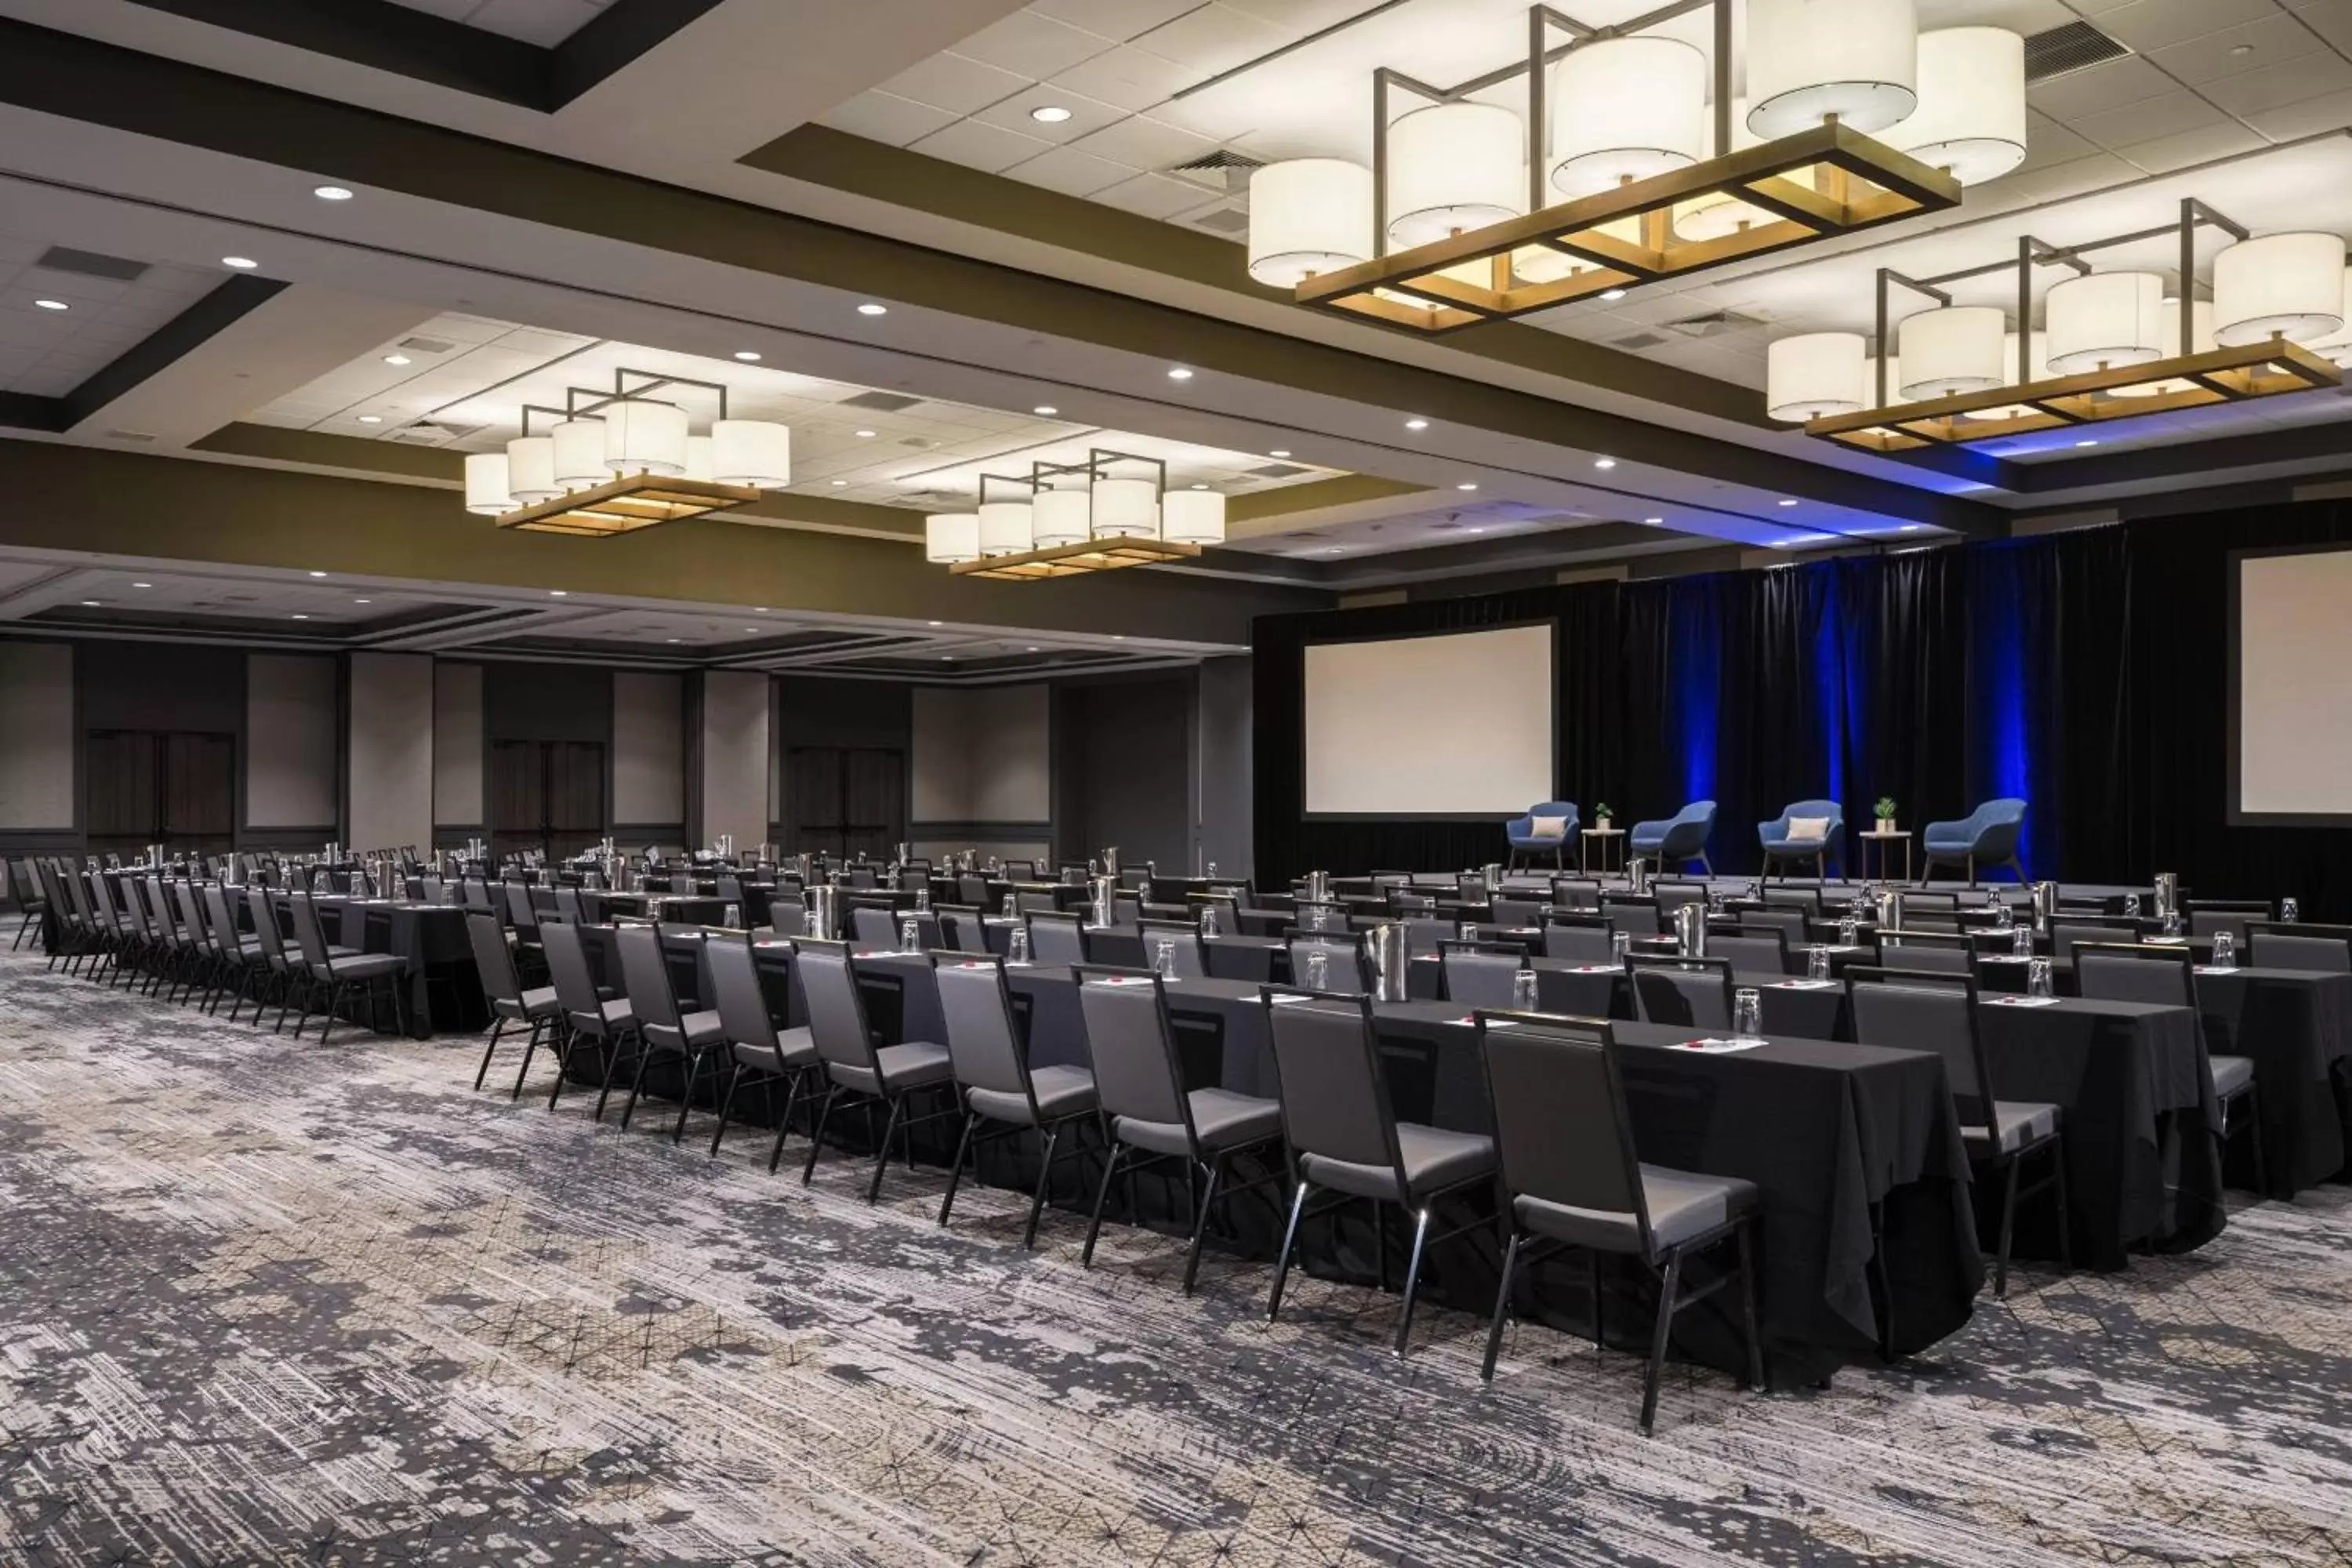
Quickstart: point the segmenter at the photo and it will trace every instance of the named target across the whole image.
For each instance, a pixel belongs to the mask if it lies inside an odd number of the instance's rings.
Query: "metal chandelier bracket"
[[[1196,559],[1202,553],[1200,546],[1146,535],[1097,535],[1081,541],[1011,554],[987,556],[950,565],[951,575],[1005,581],[1031,581]],[[1023,488],[1033,496],[1050,488],[1052,479],[1083,476],[1088,485],[1111,476],[1108,471],[1114,463],[1146,464],[1156,471],[1155,488],[1163,503],[1167,489],[1166,463],[1161,459],[1101,448],[1090,448],[1086,461],[1060,464],[1034,461],[1028,477],[984,474],[980,477],[980,500],[988,502],[990,483]]]
[[[1299,282],[1294,299],[1308,308],[1437,335],[1777,252],[1959,205],[1962,186],[1950,175],[1835,121],[1738,152],[1733,152],[1730,0],[1677,0],[1624,24],[1598,28],[1541,4],[1531,6],[1527,58],[1450,87],[1434,86],[1385,67],[1375,70],[1373,85],[1373,258]],[[1714,10],[1714,160],[1548,206],[1544,150],[1550,143],[1546,68],[1579,47],[1642,33],[1704,7]],[[1523,75],[1528,79],[1529,213],[1392,254],[1387,249],[1391,92],[1401,89],[1437,104],[1454,103]],[[1674,232],[1677,206],[1720,195],[1769,216],[1723,236],[1685,240]],[[1565,272],[1538,281],[1520,277],[1514,258],[1532,249]]]

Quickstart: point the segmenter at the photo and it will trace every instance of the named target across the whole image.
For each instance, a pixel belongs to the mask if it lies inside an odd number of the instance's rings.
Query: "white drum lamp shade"
[[[1673,219],[1674,233],[1681,240],[1694,242],[1721,238],[1739,230],[1776,221],[1776,216],[1726,194],[1717,193],[1676,206]],[[1732,106],[1730,147],[1719,148],[1708,142],[1708,155],[1715,158],[1759,145],[1757,137],[1748,125],[1748,103],[1744,98],[1735,100]],[[1708,136],[1712,137],[1712,110],[1707,110]]]
[[[1996,178],[2015,169],[2027,155],[2027,114],[2024,38],[2020,34],[1998,27],[1973,26],[1934,30],[1917,37],[1916,110],[1881,137],[1890,145],[1931,166],[1945,169],[1964,186]]]
[[[2052,287],[2045,300],[2050,369],[2060,376],[2088,374],[2105,367],[2125,367],[2164,357],[2162,331],[2164,279],[2155,273],[2115,272],[2075,277]]]
[[[2007,334],[2004,312],[1990,307],[1951,307],[1916,313],[1902,321],[1898,332],[1898,352],[1903,368],[1903,392],[1909,399],[1927,400],[1991,389],[2008,383],[2011,373],[2002,365],[2002,350]]]
[[[1879,361],[1876,355],[1865,355],[1863,366],[1863,399],[1866,407],[1890,407],[1908,402],[1902,390],[1902,367],[1899,355],[1886,359],[1885,395],[1882,401],[1879,392]]]
[[[1080,542],[1092,535],[1091,500],[1087,489],[1061,489],[1038,491],[1033,502],[1033,547],[1044,549]]]
[[[514,501],[522,507],[551,500],[564,493],[564,488],[556,482],[554,443],[551,436],[521,437],[508,442],[509,483]]]
[[[683,477],[690,480],[715,482],[716,467],[713,437],[707,436],[689,436],[686,440]]]
[[[2019,362],[2019,334],[2013,331],[2004,334],[2003,355],[2005,384],[2019,385],[2053,379],[2053,374],[2047,361],[2047,332],[2036,331],[2030,333],[2031,363],[2021,379]],[[2027,416],[2037,412],[2029,405],[2017,405],[1963,412],[1961,418],[1983,421],[2002,420]]]
[[[1863,374],[1866,343],[1861,333],[1826,332],[1795,336],[1770,342],[1768,351],[1768,411],[1772,418],[1795,423],[1860,411],[1873,393],[1864,387]]]
[[[2340,236],[2320,233],[2285,233],[2247,240],[2222,249],[2213,263],[2213,289],[2217,342],[2225,347],[2252,346],[2278,334],[2302,343],[2324,341],[2345,325],[2346,244]]]
[[[563,490],[579,490],[608,483],[612,476],[604,462],[606,437],[602,419],[568,419],[551,429],[553,480]]]
[[[1091,487],[1094,536],[1098,537],[1159,537],[1160,515],[1159,487],[1152,480],[1132,478],[1107,478],[1095,479]]]
[[[1258,282],[1288,289],[1316,274],[1336,271],[1368,259],[1373,255],[1373,176],[1368,168],[1341,159],[1309,158],[1270,163],[1255,171],[1250,182],[1249,273]]]
[[[2189,352],[2193,354],[2210,353],[2216,348],[2213,333],[2213,303],[2200,300],[2192,304],[2190,320],[2191,342]],[[2179,300],[2171,297],[2162,301],[2160,339],[2163,359],[2175,359],[2182,354]],[[2115,388],[2111,396],[2128,397],[2164,395],[2196,390],[2197,384],[2185,378],[2169,378]]]
[[[466,510],[476,515],[497,516],[516,509],[509,475],[509,458],[503,453],[468,455],[465,460]]]
[[[1032,502],[1024,501],[988,501],[981,504],[978,513],[979,552],[986,557],[1026,552],[1034,548]]]
[[[1699,50],[1677,39],[1637,35],[1575,47],[1555,66],[1550,89],[1551,184],[1564,197],[1578,198],[1681,168],[1699,161],[1706,145],[1707,60]]]
[[[1388,128],[1390,241],[1408,248],[1505,220],[1525,212],[1527,153],[1520,116],[1495,105],[1465,101],[1436,105],[1404,115]]]
[[[926,520],[926,560],[932,563],[957,564],[977,560],[980,555],[980,517],[975,513],[932,515]]]
[[[714,478],[717,483],[768,489],[785,488],[792,482],[790,427],[773,422],[751,420],[719,420],[711,425]]]
[[[1833,116],[1853,130],[1872,133],[1894,126],[1916,108],[1917,34],[1914,0],[1748,0],[1747,71],[1750,129],[1768,142],[1813,128]]]
[[[616,475],[642,473],[663,477],[680,475],[685,470],[688,421],[685,410],[674,405],[642,399],[621,399],[603,410],[606,434],[605,467]]]
[[[1222,544],[1225,537],[1225,497],[1217,491],[1188,490],[1171,490],[1163,498],[1161,535],[1166,541],[1203,546]]]

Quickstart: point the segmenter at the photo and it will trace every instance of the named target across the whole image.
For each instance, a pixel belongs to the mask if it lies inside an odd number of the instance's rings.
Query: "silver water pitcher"
[[[1650,886],[1651,869],[1646,858],[1634,857],[1626,863],[1626,875],[1630,891],[1635,895],[1647,894]]]
[[[2047,933],[2057,910],[2059,885],[2050,881],[2040,881],[2032,884],[2032,902],[2034,928],[2037,932]]]
[[[1116,881],[1119,873],[1119,847],[1114,845],[1105,848],[1102,854],[1103,873]]]
[[[1409,958],[1405,925],[1393,921],[1376,927],[1365,933],[1364,940],[1376,981],[1376,1001],[1400,1003],[1408,999]]]
[[[1692,902],[1678,906],[1674,912],[1675,933],[1678,956],[1687,958],[1704,958],[1706,954],[1707,911],[1702,904]]]
[[[822,940],[837,940],[841,930],[840,910],[840,889],[829,883],[808,886],[804,890],[805,911],[804,928],[806,935]]]
[[[1108,928],[1115,923],[1118,882],[1114,876],[1098,876],[1092,879],[1090,889],[1092,908],[1091,924],[1097,928]]]
[[[2179,893],[2179,877],[2177,873],[2158,873],[2154,879],[2154,913],[2160,919],[2175,916],[2180,913]]]

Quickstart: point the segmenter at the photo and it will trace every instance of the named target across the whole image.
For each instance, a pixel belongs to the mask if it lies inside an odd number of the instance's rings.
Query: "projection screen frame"
[[[2252,812],[2242,809],[2242,742],[2243,564],[2247,560],[2352,552],[2352,542],[2328,544],[2258,547],[2231,551],[2227,557],[2227,670],[2225,689],[2226,825],[2232,827],[2352,827],[2352,813]]]
[[[1302,804],[1301,821],[1311,823],[1496,823],[1499,818],[1494,811],[1437,812],[1319,812],[1302,809],[1309,792],[1307,745],[1306,683],[1305,668],[1307,649],[1317,647],[1378,642],[1408,642],[1541,627],[1547,632],[1549,647],[1548,679],[1554,710],[1546,716],[1550,731],[1550,785],[1547,799],[1557,798],[1562,774],[1562,735],[1557,721],[1561,640],[1559,617],[1538,615],[1477,625],[1408,632],[1367,632],[1313,637],[1299,647],[1298,686],[1302,698],[1297,737]]]

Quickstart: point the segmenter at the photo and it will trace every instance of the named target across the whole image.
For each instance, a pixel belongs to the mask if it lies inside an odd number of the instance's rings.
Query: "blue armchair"
[[[1922,881],[1927,880],[1937,864],[1966,867],[1969,886],[1975,885],[1979,867],[2006,866],[2022,885],[2028,878],[2017,853],[2027,801],[2006,797],[1984,803],[1964,820],[1927,823],[1923,835],[1924,860]]]
[[[1630,831],[1629,845],[1633,855],[1658,861],[1662,868],[1693,859],[1697,860],[1706,875],[1714,875],[1706,850],[1717,816],[1717,804],[1710,800],[1689,804],[1671,819],[1636,823]]]
[[[1836,801],[1811,798],[1788,805],[1777,819],[1758,825],[1766,876],[1778,865],[1785,880],[1790,862],[1814,861],[1816,878],[1826,879],[1827,858],[1835,852],[1843,865],[1842,805]],[[1790,826],[1794,819],[1826,819],[1824,831],[1802,837],[1792,836]]]
[[[1548,851],[1553,854],[1556,867],[1564,868],[1564,847],[1578,834],[1580,826],[1578,807],[1574,802],[1555,801],[1536,805],[1527,814],[1506,824],[1507,839],[1509,848],[1508,864],[1515,869],[1522,855],[1539,855]],[[1564,817],[1563,830],[1558,838],[1544,838],[1534,836],[1534,820],[1538,817]]]

